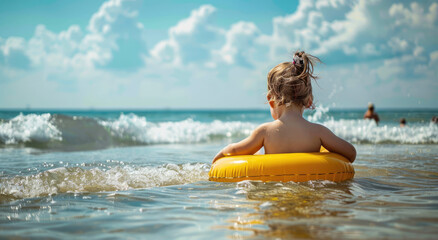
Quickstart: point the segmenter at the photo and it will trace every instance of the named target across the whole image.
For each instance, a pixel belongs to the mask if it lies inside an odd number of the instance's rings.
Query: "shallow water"
[[[377,126],[370,121],[359,121],[345,116],[352,113],[315,113],[307,116],[325,124],[338,134],[353,142],[359,154],[354,165],[356,173],[354,180],[339,183],[324,181],[311,181],[303,183],[267,183],[248,181],[237,183],[208,182],[208,173],[212,156],[227,143],[245,136],[251,128],[270,116],[265,113],[195,113],[182,114],[160,121],[157,115],[153,121],[147,116],[112,113],[112,117],[83,115],[93,127],[99,121],[100,126],[111,123],[96,141],[90,151],[72,140],[86,138],[77,131],[66,131],[74,126],[62,127],[52,112],[46,120],[40,112],[27,119],[32,127],[42,124],[40,129],[29,129],[24,120],[30,114],[24,114],[14,127],[6,125],[20,114],[4,117],[0,129],[0,139],[6,139],[0,147],[0,238],[30,237],[35,238],[75,238],[85,236],[91,239],[123,238],[186,239],[264,239],[268,238],[291,239],[434,239],[438,233],[438,163],[437,127],[426,122],[430,114],[411,125],[409,130],[399,129],[389,120]],[[71,115],[63,113],[64,118],[72,120],[77,113]],[[21,129],[9,135],[3,134],[8,130]],[[80,129],[87,124],[80,122]],[[54,127],[46,131],[50,123]],[[186,119],[191,114],[191,120]]]

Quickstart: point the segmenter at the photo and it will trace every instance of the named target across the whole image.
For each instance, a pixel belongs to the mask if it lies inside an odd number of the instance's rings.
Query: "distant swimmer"
[[[374,119],[377,125],[380,120],[378,114],[374,112],[374,104],[370,102],[368,105],[368,109],[364,115],[364,119]]]
[[[407,123],[405,118],[401,118],[400,121],[400,127],[402,128],[406,126],[406,122]]]
[[[433,116],[431,120],[432,123],[437,124],[438,122],[438,117],[437,116]]]

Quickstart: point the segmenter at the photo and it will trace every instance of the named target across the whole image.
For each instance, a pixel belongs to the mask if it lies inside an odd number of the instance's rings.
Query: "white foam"
[[[438,126],[435,124],[425,124],[421,123],[415,124],[411,124],[407,127],[401,129],[398,124],[394,124],[390,125],[382,123],[378,125],[372,120],[366,120],[362,119],[354,120],[347,120],[345,119],[335,120],[332,116],[328,115],[329,107],[318,105],[312,115],[307,116],[307,120],[320,123],[333,131],[338,136],[354,143],[391,143],[414,144],[425,144],[438,143]]]
[[[64,167],[53,169],[30,176],[18,176],[0,179],[0,195],[18,198],[24,198],[53,195],[54,194],[71,192],[76,193],[90,192],[117,191],[164,186],[172,185],[176,185],[208,180],[208,175],[209,165],[200,163],[192,164],[187,163],[182,165],[168,164],[158,167],[143,167],[121,166],[114,167],[106,170],[98,168],[88,169],[83,169],[79,167],[67,168]]]
[[[61,132],[55,127],[51,121],[51,115],[47,113],[48,114],[40,114],[42,115],[32,114],[26,115],[20,114],[14,118],[7,122],[0,123],[0,142],[7,144],[14,144],[22,142],[34,141],[43,142],[47,142],[53,140],[61,141],[62,139]]]
[[[413,124],[407,127],[401,128],[397,125],[376,125],[375,121],[369,120],[328,120],[323,123],[323,125],[329,128],[337,135],[347,140],[357,143],[363,142],[376,143],[396,143],[411,144],[438,143],[438,126],[435,124],[424,125],[418,124]]]
[[[311,122],[318,122],[324,119],[323,118],[323,117],[327,117],[327,113],[329,112],[329,107],[325,107],[321,105],[320,105],[316,107],[314,113],[311,115],[307,116],[307,120]],[[330,119],[332,119],[331,117]]]
[[[215,136],[230,137],[241,134],[247,136],[257,125],[252,123],[236,121],[224,122],[216,120],[212,122],[205,123],[188,119],[176,122],[163,122],[157,123],[147,122],[146,117],[140,117],[134,114],[125,115],[123,113],[116,121],[100,121],[102,125],[111,129],[113,135],[123,138],[129,138],[134,141],[151,144],[158,143],[188,143],[201,142],[210,140]]]
[[[195,143],[227,138],[241,139],[249,135],[257,127],[257,123],[238,121],[222,121],[202,122],[189,119],[173,122],[148,122],[146,118],[132,114],[125,115],[121,114],[118,119],[99,121],[102,126],[108,129],[110,133],[123,141],[130,141],[143,144],[174,143]],[[387,125],[383,123],[376,125],[374,121],[364,120],[334,120],[332,116],[328,115],[329,108],[319,106],[315,112],[306,118],[312,122],[318,122],[329,128],[337,135],[354,143],[383,143],[432,144],[438,143],[438,125],[432,124],[414,123],[405,128],[401,128],[397,125]],[[8,121],[0,123],[0,143],[7,144],[14,144],[33,141],[38,142],[62,141],[63,128],[57,129],[54,117],[47,113],[39,115],[35,114],[25,115],[21,114]],[[80,136],[89,134],[86,129],[76,129],[76,133]]]

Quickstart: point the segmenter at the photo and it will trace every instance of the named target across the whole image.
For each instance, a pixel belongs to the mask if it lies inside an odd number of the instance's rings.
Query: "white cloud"
[[[347,12],[344,19],[336,20],[331,23],[331,26],[334,31],[333,35],[328,37],[327,40],[322,40],[319,48],[315,49],[315,54],[324,54],[328,52],[333,51],[337,49],[343,45],[347,45],[342,48],[345,53],[349,55],[353,53],[357,53],[357,51],[350,51],[347,49],[356,49],[356,47],[351,45],[356,39],[359,34],[365,27],[368,24],[367,17],[364,10],[366,7],[365,1],[361,1],[353,7],[352,7],[351,11]]]
[[[438,51],[433,51],[435,52],[431,52],[430,55],[431,62],[429,63],[438,63]]]
[[[134,1],[127,0],[111,0],[103,3],[98,12],[94,13],[89,22],[88,29],[93,33],[107,34],[111,31],[119,35],[126,33],[129,27],[136,26],[136,24],[133,25],[128,22],[130,22],[137,17],[138,13],[135,8],[138,7],[138,2]]]
[[[422,55],[423,51],[424,53],[424,48],[419,46],[417,46],[414,48],[413,55],[417,57],[421,55]]]
[[[137,18],[138,14],[137,10],[141,2],[132,0],[110,0],[102,5],[98,11],[91,18],[88,27],[91,36],[95,35],[98,37],[91,37],[84,41],[83,49],[87,51],[95,51],[100,54],[86,54],[94,59],[98,56],[101,56],[102,52],[106,54],[104,59],[96,59],[95,62],[109,68],[135,68],[143,66],[142,59],[146,55],[145,36],[144,29],[142,24],[138,22]],[[94,39],[98,42],[93,42]]]
[[[177,56],[178,52],[177,53],[178,46],[176,42],[167,40],[166,41],[162,41],[156,44],[154,48],[151,51],[151,55],[154,59],[153,61],[158,60],[156,61],[162,62],[173,63],[177,64],[181,62],[181,57]]]
[[[381,80],[388,81],[397,81],[401,80],[405,81],[414,82],[416,77],[423,77],[428,74],[428,70],[421,72],[415,72],[414,70],[428,64],[428,58],[422,55],[415,55],[415,49],[414,52],[397,57],[386,59],[384,60],[384,64],[376,70]]]
[[[379,53],[376,49],[375,45],[371,43],[368,43],[363,46],[362,51],[365,55],[379,55]]]
[[[203,62],[208,61],[211,57],[212,51],[223,38],[223,30],[213,25],[212,20],[213,15],[216,10],[212,5],[203,5],[197,9],[193,10],[188,18],[182,20],[176,25],[169,29],[169,38],[158,43],[151,51],[152,61],[160,61],[179,65],[194,62]]]
[[[273,18],[273,34],[262,36],[263,42],[271,48],[270,54],[272,59],[285,52],[297,49],[302,49],[324,58],[334,54],[338,55],[337,62],[342,63],[340,54],[344,55],[345,61],[358,60],[363,61],[365,56],[380,56],[381,59],[393,57],[402,52],[410,51],[411,48],[420,47],[427,51],[436,47],[434,38],[438,33],[437,23],[438,3],[429,4],[412,2],[410,9],[404,8],[402,4],[394,4],[388,1],[377,0],[371,1],[360,0],[354,1],[317,0],[315,1],[301,1],[296,12],[287,16]],[[422,26],[418,28],[417,22],[423,22]],[[430,9],[426,12],[422,9]]]
[[[349,46],[355,39],[359,32],[363,30],[368,22],[363,10],[367,6],[362,0],[357,4],[352,4],[346,1],[300,1],[297,11],[284,17],[276,17],[273,21],[273,35],[264,37],[266,45],[272,45],[271,54],[272,57],[279,53],[293,49],[304,49],[315,54],[327,54],[333,51],[340,50],[349,55],[357,53],[357,46]]]
[[[427,11],[425,12],[423,7],[417,2],[413,2],[410,4],[410,8],[405,8],[402,3],[394,4],[390,7],[389,12],[390,16],[394,17],[396,20],[396,25],[406,25],[424,28],[427,27],[431,27],[436,26],[438,18],[438,3],[432,3]]]
[[[230,29],[226,34],[226,41],[222,48],[215,53],[219,59],[218,61],[222,61],[228,64],[237,64],[250,67],[255,58],[257,49],[257,40],[260,34],[259,30],[255,24],[251,22],[239,22],[232,25]]]
[[[388,45],[391,47],[394,52],[402,52],[408,49],[409,44],[408,43],[406,40],[403,40],[397,37],[393,37],[388,41]]]
[[[36,69],[42,68],[56,72],[61,72],[73,68],[82,68],[91,69],[97,66],[105,66],[116,60],[136,59],[135,65],[142,65],[141,56],[142,50],[145,55],[144,31],[141,24],[138,23],[136,19],[137,13],[134,9],[137,4],[135,1],[111,0],[104,3],[97,13],[91,17],[88,27],[88,31],[84,33],[79,26],[75,25],[70,26],[67,30],[56,33],[49,30],[43,25],[38,25],[33,36],[26,42],[24,39],[13,37],[8,38],[1,48],[8,64],[14,62],[13,66],[24,65],[26,62],[27,57],[31,66]],[[128,41],[130,46],[126,47],[119,43],[124,41]]]
[[[19,68],[24,69],[28,68],[30,64],[30,61],[27,54],[26,53],[26,42],[23,38],[17,37],[10,37],[4,41],[0,41],[0,43],[4,42],[0,46],[0,50],[1,56],[3,61],[6,66]]]

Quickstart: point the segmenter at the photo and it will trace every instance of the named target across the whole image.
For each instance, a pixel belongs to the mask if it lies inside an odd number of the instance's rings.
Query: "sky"
[[[374,102],[377,108],[438,108],[438,1],[332,0],[281,1],[247,0],[223,1],[185,1],[171,0],[149,1],[122,0],[92,1],[17,0],[13,1],[0,1],[0,108],[119,109],[201,109],[266,108],[266,77],[270,69],[282,62],[291,61],[294,51],[303,50],[320,58],[323,63],[315,67],[319,79],[313,84],[316,105],[335,108],[365,108],[369,102]]]

